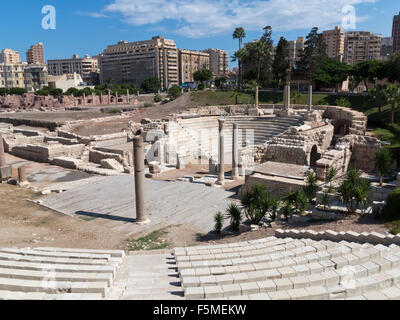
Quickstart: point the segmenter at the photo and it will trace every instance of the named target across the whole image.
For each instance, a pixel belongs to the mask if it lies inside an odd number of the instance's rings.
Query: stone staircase
[[[30,248],[18,249],[6,248],[0,249],[0,299],[47,300],[94,300],[106,298],[121,263],[126,254],[121,250],[91,250],[41,247],[32,249]]]
[[[394,244],[387,246],[381,244],[375,245],[368,243],[363,244],[345,241],[336,242],[328,240],[320,240],[270,237],[265,239],[220,245],[183,248],[175,248],[174,255],[186,299],[279,300],[293,300],[304,299],[309,300],[346,299],[400,299],[400,247]]]

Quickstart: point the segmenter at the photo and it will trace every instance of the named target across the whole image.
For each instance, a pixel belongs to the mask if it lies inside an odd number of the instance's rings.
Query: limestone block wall
[[[374,156],[375,152],[383,146],[381,141],[374,137],[362,136],[356,136],[354,141],[352,162],[353,161],[355,166],[360,169],[364,171],[373,171],[375,167]]]
[[[68,146],[55,143],[48,145],[31,145],[31,144],[16,146],[11,149],[11,154],[18,156],[22,158],[39,162],[50,162],[53,158],[58,157],[71,157],[76,158],[80,157],[85,147],[84,145],[80,144]]]
[[[107,159],[112,159],[116,160],[120,163],[123,164],[123,162],[124,158],[120,155],[115,153],[105,152],[100,151],[92,149],[89,152],[89,162],[100,164],[102,160]]]

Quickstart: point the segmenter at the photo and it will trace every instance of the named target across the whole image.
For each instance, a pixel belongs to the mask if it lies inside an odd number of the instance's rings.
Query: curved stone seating
[[[0,252],[0,299],[53,299],[58,300],[79,299],[88,300],[105,298],[125,254],[122,250],[87,250],[56,248],[27,248],[23,249],[3,248]]]
[[[329,299],[393,299],[400,298],[400,289],[397,285],[400,275],[400,247],[394,244],[387,246],[379,244],[349,242],[341,239],[337,241],[325,240],[314,240],[307,237],[297,238],[287,236],[281,238],[273,237],[252,241],[221,245],[184,248],[175,248],[174,254],[186,299],[249,299],[266,300]]]

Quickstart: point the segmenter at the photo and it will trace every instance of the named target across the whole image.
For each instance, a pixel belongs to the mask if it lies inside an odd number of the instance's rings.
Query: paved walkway
[[[188,224],[201,231],[206,233],[212,230],[214,226],[214,215],[219,211],[224,212],[234,193],[221,189],[208,187],[204,185],[179,181],[173,182],[146,180],[146,199],[148,213],[151,223],[142,227],[134,222],[136,215],[134,193],[134,179],[132,175],[122,175],[113,177],[105,177],[92,184],[87,184],[73,188],[63,193],[45,197],[40,200],[40,204],[57,211],[69,215],[83,217],[91,223],[104,225],[114,230],[131,234],[157,228],[161,228],[169,225]]]
[[[155,254],[133,255],[127,256],[118,272],[108,298],[112,300],[180,300],[184,299],[184,294],[176,268],[175,260],[170,253],[162,253],[160,254]]]

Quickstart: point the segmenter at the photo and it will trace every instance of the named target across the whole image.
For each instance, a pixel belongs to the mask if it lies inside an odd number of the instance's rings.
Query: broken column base
[[[281,117],[285,117],[290,116],[294,114],[293,109],[289,108],[290,109],[286,109],[279,111],[278,116]]]
[[[12,176],[12,166],[5,166],[0,168],[0,183],[7,182]]]
[[[22,181],[24,182],[19,182],[17,185],[20,187],[27,187],[31,184],[27,181]]]

